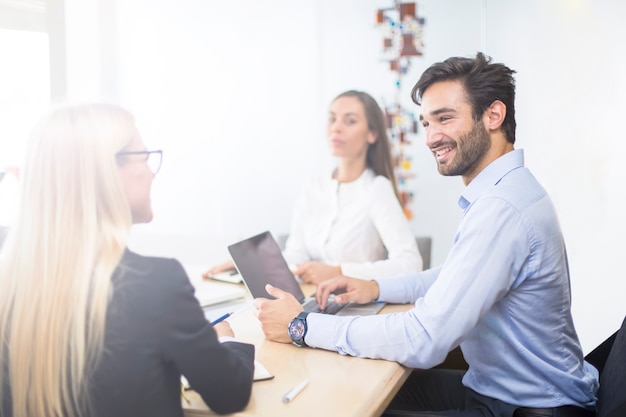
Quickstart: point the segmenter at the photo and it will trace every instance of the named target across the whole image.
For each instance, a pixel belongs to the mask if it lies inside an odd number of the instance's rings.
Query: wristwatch
[[[307,312],[302,312],[291,321],[288,327],[288,332],[291,339],[294,344],[301,347],[307,347],[307,346],[304,340],[307,332],[307,325],[306,318],[309,313]]]

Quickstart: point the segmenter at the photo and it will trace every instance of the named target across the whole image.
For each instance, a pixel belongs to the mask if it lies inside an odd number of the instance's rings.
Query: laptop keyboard
[[[304,309],[308,312],[316,313],[329,314],[333,315],[335,314],[344,307],[344,304],[338,304],[331,301],[328,302],[325,310],[320,310],[319,306],[314,300],[310,300],[303,305]]]

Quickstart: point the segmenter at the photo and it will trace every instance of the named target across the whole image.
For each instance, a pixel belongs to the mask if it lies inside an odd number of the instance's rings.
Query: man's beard
[[[464,175],[474,169],[481,161],[489,149],[491,145],[490,137],[481,121],[474,121],[472,129],[468,132],[460,136],[455,146],[455,154],[452,160],[447,161],[443,163],[438,163],[438,169],[441,175],[452,176]]]

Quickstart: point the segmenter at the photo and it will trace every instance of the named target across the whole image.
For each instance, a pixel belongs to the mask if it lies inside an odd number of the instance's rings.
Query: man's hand
[[[341,270],[340,266],[336,266],[325,264],[320,262],[310,261],[299,264],[293,272],[300,278],[302,282],[314,284],[319,284],[324,281],[328,280],[341,274]]]
[[[253,302],[255,309],[255,313],[262,325],[262,329],[267,339],[270,340],[283,343],[290,343],[291,339],[288,334],[287,329],[290,323],[299,313],[303,311],[303,308],[299,301],[291,294],[268,284],[265,288],[270,295],[276,298],[275,300],[270,300],[266,298],[256,298]]]
[[[326,308],[328,298],[331,294],[335,294],[334,303],[343,304],[350,302],[354,302],[360,304],[364,304],[378,299],[379,295],[379,288],[377,282],[373,280],[364,280],[343,276],[339,276],[326,281],[318,285],[316,292],[316,300],[322,310]]]

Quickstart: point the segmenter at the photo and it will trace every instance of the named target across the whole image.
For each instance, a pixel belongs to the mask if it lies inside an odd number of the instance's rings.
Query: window
[[[0,53],[3,58],[0,68],[0,172],[6,172],[0,182],[0,225],[9,224],[14,213],[17,195],[17,177],[28,137],[35,122],[50,106],[50,74],[48,33],[31,31],[7,29],[0,28]]]

